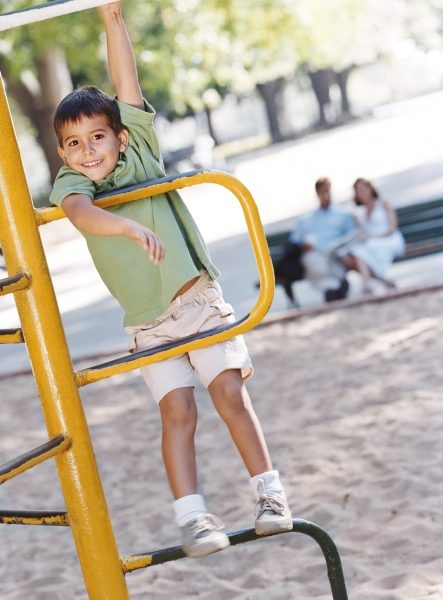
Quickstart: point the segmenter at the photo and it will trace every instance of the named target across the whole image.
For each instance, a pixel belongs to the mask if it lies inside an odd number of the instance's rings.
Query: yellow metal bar
[[[8,463],[0,467],[0,484],[5,482],[56,455],[68,449],[71,445],[71,440],[63,436],[58,436],[41,446],[26,453],[14,459]]]
[[[15,295],[16,303],[38,388],[49,437],[61,434],[73,439],[71,449],[57,456],[55,460],[85,582],[90,598],[94,600],[113,599],[125,600],[129,597],[87,426],[73,372],[59,311],[37,227],[3,84],[0,78],[0,126],[1,136],[0,167],[0,238],[9,273],[30,273],[34,275],[32,286]]]
[[[124,556],[121,560],[123,572],[126,573],[131,572],[135,570],[146,568],[152,566],[153,561],[153,557],[150,555],[136,555],[132,556]]]
[[[54,513],[50,511],[10,511],[0,510],[0,523],[8,525],[58,526],[68,526],[70,525],[67,513],[60,512]]]
[[[10,329],[6,330],[0,330],[0,344],[11,344],[22,343],[24,342],[23,333],[21,329]]]
[[[209,337],[189,342],[175,348],[160,352],[152,356],[140,358],[130,362],[99,369],[85,369],[76,373],[76,381],[79,386],[83,386],[117,374],[122,373],[190,351],[229,339],[252,329],[262,320],[270,308],[274,294],[274,274],[266,239],[260,219],[257,207],[250,192],[242,183],[232,176],[224,172],[208,171],[166,180],[158,184],[110,196],[96,201],[97,205],[105,207],[153,196],[173,190],[206,183],[218,184],[226,188],[237,198],[241,205],[248,229],[258,271],[260,283],[260,292],[256,302],[246,320],[226,331],[214,334]],[[43,209],[45,217],[43,222],[48,222],[54,217],[59,218],[58,209]]]
[[[27,274],[20,274],[15,276],[10,277],[0,280],[0,296],[9,294],[26,289],[30,285],[31,277]]]

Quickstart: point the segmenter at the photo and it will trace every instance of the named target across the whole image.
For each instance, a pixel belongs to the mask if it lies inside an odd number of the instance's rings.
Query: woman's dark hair
[[[70,93],[62,100],[57,108],[53,121],[53,126],[59,145],[62,146],[61,130],[64,125],[69,122],[78,122],[81,117],[90,117],[98,115],[103,115],[106,119],[109,125],[117,136],[124,127],[121,121],[120,112],[116,100],[99,89],[92,86],[86,86],[77,89]]]
[[[359,199],[357,195],[357,185],[359,184],[363,184],[367,186],[370,190],[373,198],[376,199],[379,197],[378,191],[376,189],[373,185],[368,179],[364,178],[357,178],[353,185],[354,193],[354,197],[353,199],[356,205],[361,205],[362,203]]]

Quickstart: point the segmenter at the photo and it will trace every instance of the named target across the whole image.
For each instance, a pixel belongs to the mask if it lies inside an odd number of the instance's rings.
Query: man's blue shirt
[[[340,238],[352,232],[356,227],[356,223],[354,217],[350,214],[339,208],[331,206],[326,209],[319,208],[313,212],[298,218],[294,228],[290,235],[290,241],[294,243],[309,243],[316,249],[320,250],[325,249]]]

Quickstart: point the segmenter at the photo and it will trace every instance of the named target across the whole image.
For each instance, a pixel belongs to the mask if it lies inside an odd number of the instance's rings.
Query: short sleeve
[[[64,199],[71,194],[83,194],[93,199],[95,192],[95,187],[93,182],[83,175],[68,167],[62,167],[59,172],[54,183],[49,199],[50,203],[53,205],[61,206]]]
[[[156,112],[154,108],[144,98],[144,109],[137,108],[123,102],[117,100],[121,118],[123,124],[130,134],[130,144],[134,145],[139,150],[142,143],[147,143],[154,156],[158,159],[160,158],[160,152],[159,145],[153,124]]]

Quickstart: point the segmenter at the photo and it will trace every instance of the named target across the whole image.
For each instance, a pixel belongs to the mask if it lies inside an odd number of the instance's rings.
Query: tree
[[[319,105],[319,124],[326,124],[325,108],[329,101],[329,88],[335,83],[340,89],[342,114],[349,115],[351,111],[350,101],[348,96],[347,85],[350,73],[359,66],[371,63],[394,54],[395,50],[400,42],[408,39],[423,47],[432,48],[439,44],[438,37],[439,21],[434,7],[426,0],[347,0],[298,0],[297,5],[297,13],[301,24],[299,44],[300,58],[308,73]],[[431,0],[436,4],[442,0]]]
[[[62,98],[72,90],[73,83],[66,57],[67,52],[81,54],[78,49],[94,46],[94,28],[90,18],[85,15],[79,16],[73,16],[19,28],[6,33],[0,47],[0,69],[7,83],[7,91],[15,101],[21,111],[35,128],[36,138],[43,150],[47,159],[51,175],[53,178],[60,167],[60,159],[57,152],[55,138],[52,132],[52,117],[56,107]],[[95,70],[104,72],[99,59],[93,62]],[[53,41],[60,38],[66,41],[63,49]],[[90,52],[93,57],[97,52]]]
[[[438,32],[440,24],[435,11],[441,8],[442,0],[333,0],[183,0],[132,0],[124,7],[137,57],[141,85],[148,98],[168,116],[189,114],[205,109],[210,120],[212,108],[203,102],[205,90],[214,89],[221,97],[230,92],[244,95],[256,90],[263,100],[273,141],[280,141],[287,134],[283,101],[286,82],[301,65],[305,65],[320,106],[320,120],[323,124],[327,121],[326,108],[332,83],[339,85],[343,115],[351,112],[347,89],[348,76],[356,66],[368,63],[392,52],[399,40],[410,38],[419,46],[428,47],[442,42]],[[9,93],[35,128],[36,136],[46,155],[53,177],[59,166],[51,125],[52,114],[59,101],[74,85],[95,84],[112,93],[106,73],[102,26],[93,11],[78,13],[6,32],[0,42],[0,68],[7,81]],[[3,0],[2,9],[6,10],[27,4],[27,0]]]
[[[284,139],[285,112],[283,99],[287,78],[294,74],[298,61],[297,39],[298,23],[294,9],[296,2],[288,0],[212,0],[212,9],[218,12],[222,20],[221,34],[226,37],[230,61],[228,73],[229,88],[242,94],[257,90],[264,102],[272,141],[278,142]]]

